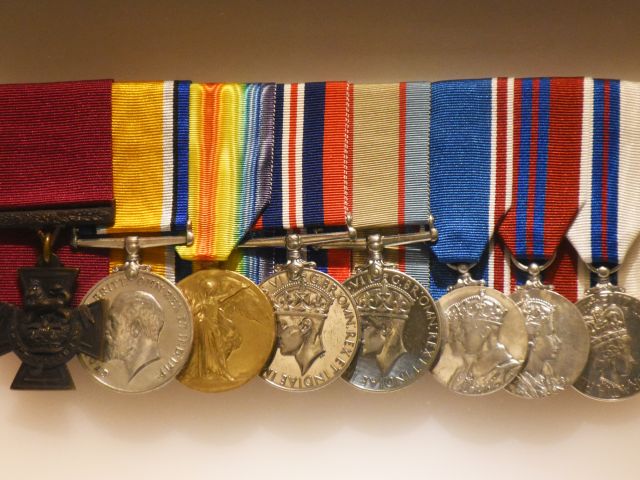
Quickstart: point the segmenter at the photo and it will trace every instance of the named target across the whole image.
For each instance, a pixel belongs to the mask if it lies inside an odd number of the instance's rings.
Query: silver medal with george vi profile
[[[189,243],[193,236],[189,229],[185,236],[107,238],[85,239],[76,239],[75,244],[79,247],[108,248],[124,247],[128,256],[125,264],[116,268],[114,272],[91,288],[81,303],[89,304],[99,299],[107,302],[106,342],[104,358],[100,361],[84,355],[80,356],[81,363],[99,383],[119,392],[128,393],[145,393],[159,388],[170,382],[183,368],[189,357],[193,339],[193,328],[191,312],[185,297],[175,285],[163,277],[150,271],[150,267],[140,264],[139,249]]]
[[[520,270],[528,272],[529,277],[525,284],[518,287],[510,296],[524,315],[530,343],[529,355],[523,369],[505,389],[510,393],[523,398],[534,399],[547,397],[564,391],[574,383],[583,370],[589,354],[589,334],[580,311],[572,302],[553,290],[553,287],[542,283],[540,275],[555,260],[555,256],[543,265],[532,263],[526,266],[511,256],[512,261]]]
[[[261,373],[261,377],[274,387],[287,391],[299,392],[316,390],[327,386],[339,378],[351,362],[356,352],[360,336],[360,325],[356,304],[347,289],[329,275],[315,269],[315,264],[304,259],[302,247],[355,238],[355,231],[350,225],[348,233],[306,234],[290,234],[285,237],[252,239],[244,243],[242,247],[285,246],[287,250],[287,264],[279,267],[279,271],[262,282],[260,287],[274,305],[276,320],[276,351]]]
[[[384,246],[400,245],[435,240],[438,232],[432,227],[429,232],[401,235],[391,237],[374,234],[367,237],[366,246],[369,253],[369,262],[343,283],[356,301],[362,324],[362,339],[356,356],[343,376],[352,386],[365,391],[378,392],[388,392],[398,390],[411,384],[432,367],[436,359],[440,346],[440,316],[439,307],[425,288],[410,276],[396,269],[394,265],[383,262],[382,253]]]
[[[528,338],[524,317],[514,302],[498,290],[487,287],[482,280],[473,280],[469,272],[470,266],[465,264],[449,265],[461,274],[456,285],[449,287],[449,292],[437,301],[443,314],[443,341],[439,359],[432,371],[437,380],[456,393],[467,395],[483,395],[495,392],[503,388],[514,380],[523,367],[528,351]]]
[[[610,277],[620,266],[610,269],[605,266],[595,268],[589,265],[590,270],[598,275],[598,283],[586,292],[585,297],[578,301],[576,305],[581,312],[590,334],[590,351],[587,363],[579,378],[574,384],[575,389],[589,398],[605,401],[612,401],[626,399],[640,392],[640,301],[612,283]]]

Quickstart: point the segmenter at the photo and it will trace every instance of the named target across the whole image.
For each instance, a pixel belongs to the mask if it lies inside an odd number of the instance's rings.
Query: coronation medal
[[[428,233],[412,235],[420,238],[413,239],[411,234],[386,237],[376,234],[367,236],[366,247],[369,253],[369,262],[343,283],[355,300],[362,324],[362,339],[355,358],[343,376],[351,385],[363,390],[375,392],[385,392],[397,390],[411,384],[432,367],[437,357],[440,345],[440,314],[438,306],[426,289],[410,276],[396,269],[395,265],[384,262],[382,256],[383,247],[435,240],[438,232],[432,227]]]
[[[640,392],[640,318],[640,300],[625,293],[623,289],[612,284],[610,280],[611,270],[603,266],[594,269],[599,278],[596,286],[588,290],[585,296],[575,304],[582,314],[589,330],[591,341],[591,349],[586,366],[573,386],[582,394],[598,400],[618,400],[627,398]]]
[[[581,393],[593,399],[608,401],[626,399],[638,393],[640,388],[640,301],[613,283],[622,277],[619,270],[627,258],[630,247],[637,239],[640,232],[640,224],[637,220],[639,202],[636,175],[639,151],[636,140],[640,131],[637,108],[640,91],[636,83],[585,78],[584,136],[590,140],[583,145],[583,163],[580,173],[580,198],[583,205],[569,233],[569,237],[584,264],[597,276],[597,282],[576,304],[583,316],[591,338],[591,348],[586,366],[574,386]],[[617,279],[612,275],[618,271]]]
[[[469,266],[462,264],[455,266],[461,276],[456,283],[438,302],[443,314],[445,325],[443,329],[443,345],[441,355],[433,371],[436,379],[455,392],[468,395],[480,395],[492,393],[508,385],[522,369],[527,353],[528,340],[523,317],[516,304],[504,294],[485,285],[483,280],[473,280],[469,272]]]
[[[269,384],[284,390],[298,392],[315,390],[325,387],[341,376],[355,356],[360,336],[360,326],[356,304],[347,289],[327,274],[315,269],[315,263],[304,260],[302,250],[304,246],[315,245],[355,238],[355,230],[350,227],[348,233],[311,234],[307,235],[289,234],[284,238],[253,239],[243,243],[243,247],[286,246],[287,262],[279,270],[259,285],[274,305],[277,328],[277,348],[273,357],[264,368],[261,375]]]
[[[560,246],[579,210],[578,188],[581,153],[579,132],[583,106],[582,79],[530,78],[509,81],[509,89],[513,91],[513,137],[512,141],[513,159],[512,201],[510,208],[499,227],[499,233],[510,253],[511,260],[518,269],[529,274],[529,279],[510,295],[524,315],[530,342],[529,356],[523,369],[512,383],[507,386],[507,391],[523,398],[542,398],[564,391],[576,380],[586,363],[589,350],[589,335],[580,312],[573,303],[542,282],[541,275],[555,260]]]
[[[439,82],[432,84],[432,100],[431,123],[433,132],[448,132],[443,135],[432,135],[430,144],[431,160],[431,211],[438,220],[439,241],[431,247],[439,262],[432,271],[436,288],[450,283],[450,273],[443,264],[447,264],[461,275],[459,279],[438,302],[443,314],[443,337],[440,357],[433,370],[436,379],[455,392],[470,395],[488,394],[501,389],[513,380],[523,366],[527,353],[528,339],[523,316],[513,301],[497,290],[486,285],[484,280],[474,280],[469,273],[470,268],[480,261],[493,236],[494,229],[504,211],[506,159],[494,145],[497,137],[495,128],[500,125],[495,116],[501,114],[493,103],[501,84],[494,78],[490,80]]]
[[[553,260],[542,266],[532,263],[527,267],[512,259],[518,268],[527,271],[530,277],[524,285],[518,287],[510,296],[524,315],[530,340],[530,351],[524,368],[506,389],[510,393],[525,398],[542,398],[563,391],[574,383],[584,368],[589,354],[589,333],[586,327],[580,310],[570,301],[553,290],[553,286],[545,285],[540,281],[540,274]]]
[[[165,385],[177,375],[186,363],[192,346],[193,328],[189,304],[179,289],[165,278],[150,271],[150,267],[140,264],[139,249],[188,243],[192,242],[192,235],[190,229],[184,236],[147,237],[130,236],[125,238],[74,239],[75,246],[97,248],[125,248],[127,256],[125,264],[115,268],[113,273],[96,284],[86,295],[82,305],[100,301],[107,303],[106,313],[107,317],[105,355],[103,359],[98,360],[85,355],[80,356],[81,363],[99,383],[117,391],[127,393],[142,393],[157,389]]]

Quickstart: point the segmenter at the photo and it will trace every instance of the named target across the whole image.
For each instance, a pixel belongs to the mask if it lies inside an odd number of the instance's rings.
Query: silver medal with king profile
[[[340,377],[355,355],[360,336],[359,318],[354,300],[342,285],[328,275],[315,269],[315,263],[304,261],[302,253],[303,239],[309,237],[317,239],[322,235],[310,235],[305,237],[295,234],[290,234],[285,238],[288,261],[279,271],[262,282],[260,287],[274,305],[277,331],[276,351],[261,373],[262,378],[275,387],[283,390],[299,392],[316,390],[325,387]],[[343,236],[327,234],[327,238],[341,240]],[[263,239],[271,245],[272,239]],[[253,241],[244,243],[250,247]],[[264,245],[256,240],[258,246]]]
[[[379,392],[394,391],[409,385],[431,368],[436,359],[440,345],[440,319],[439,308],[426,289],[413,278],[382,261],[383,237],[378,234],[367,237],[369,263],[343,283],[355,300],[362,324],[362,337],[357,354],[343,378],[355,387],[366,391]]]
[[[124,245],[127,252],[127,261],[113,273],[96,284],[86,295],[82,303],[90,303],[99,299],[107,302],[107,311],[105,358],[101,361],[85,355],[80,356],[81,363],[99,383],[122,393],[143,393],[157,389],[169,383],[182,369],[188,360],[193,340],[193,329],[191,312],[186,299],[177,287],[163,277],[151,272],[149,267],[139,263],[139,250],[144,247],[176,244],[177,240],[173,237],[128,237],[124,239],[110,238],[76,241],[79,246],[104,248]]]
[[[443,343],[439,360],[432,371],[436,379],[454,392],[467,395],[480,395],[489,394],[501,389],[513,381],[523,367],[528,352],[528,338],[524,317],[514,302],[505,295],[495,289],[486,287],[483,281],[476,281],[471,278],[468,265],[459,265],[455,267],[461,274],[457,284],[451,287],[449,292],[438,301],[443,315]]]
[[[571,386],[581,373],[587,361],[589,350],[589,334],[579,309],[571,302],[556,292],[549,286],[543,284],[540,279],[541,272],[552,263],[553,259],[542,266],[532,263],[527,267],[513,259],[517,267],[529,273],[529,278],[524,285],[518,287],[510,297],[524,315],[530,343],[529,355],[523,369],[514,380],[505,389],[510,393],[528,399],[542,398],[562,392]]]

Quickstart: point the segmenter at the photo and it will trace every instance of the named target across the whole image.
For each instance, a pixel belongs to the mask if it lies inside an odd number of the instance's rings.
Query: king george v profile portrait
[[[325,351],[322,338],[323,329],[333,300],[325,293],[308,285],[297,288],[276,294],[276,312],[278,349],[283,356],[293,356],[300,368],[301,374],[305,375],[314,363]]]
[[[385,285],[382,289],[374,289],[362,295],[358,300],[358,309],[362,318],[363,326],[362,355],[374,357],[377,365],[383,375],[388,375],[399,358],[407,352],[403,339],[405,327],[413,301],[403,293]]]
[[[164,325],[164,314],[159,303],[151,294],[140,291],[119,293],[110,306],[106,332],[107,342],[107,360],[117,360],[123,362],[129,377],[129,382],[142,370],[147,366],[160,358],[158,342],[161,331]]]

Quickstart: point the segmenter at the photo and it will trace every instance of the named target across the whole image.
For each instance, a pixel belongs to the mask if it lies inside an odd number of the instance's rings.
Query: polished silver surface
[[[583,316],[590,333],[591,341],[591,348],[587,364],[574,386],[580,392],[591,398],[602,400],[620,400],[636,394],[640,391],[640,301],[608,282],[605,274],[595,287],[587,291],[587,295],[576,304]]]
[[[530,343],[529,355],[524,368],[506,389],[509,393],[525,398],[542,398],[563,391],[574,383],[586,365],[589,352],[589,334],[579,309],[571,302],[553,290],[540,284],[528,284],[518,288],[510,297],[524,315]]]
[[[139,270],[133,278],[124,271],[119,271],[110,275],[98,283],[87,293],[82,303],[89,304],[98,300],[108,300],[106,334],[106,361],[98,361],[85,355],[80,356],[81,362],[97,381],[117,391],[131,393],[141,393],[159,388],[171,381],[181,370],[189,358],[193,337],[192,317],[186,300],[178,288],[162,277],[147,271]]]
[[[486,287],[471,280],[467,275],[469,269],[465,268],[463,275],[455,287],[438,301],[443,315],[443,340],[440,357],[432,372],[437,380],[455,392],[468,395],[479,395],[492,393],[511,383],[523,367],[528,348],[528,337],[523,316],[514,302],[497,290]]]
[[[384,268],[380,275],[372,275],[368,268],[345,280],[344,285],[355,299],[362,324],[362,339],[356,356],[343,376],[352,385],[363,390],[380,392],[397,390],[410,384],[431,368],[437,356],[440,344],[440,316],[438,307],[426,289],[410,276],[392,268]]]
[[[355,303],[348,291],[338,282],[326,274],[298,263],[295,269],[287,268],[266,279],[260,286],[274,304],[277,326],[277,351],[260,375],[271,385],[287,391],[312,391],[326,386],[341,376],[355,355],[360,336],[360,325]]]

